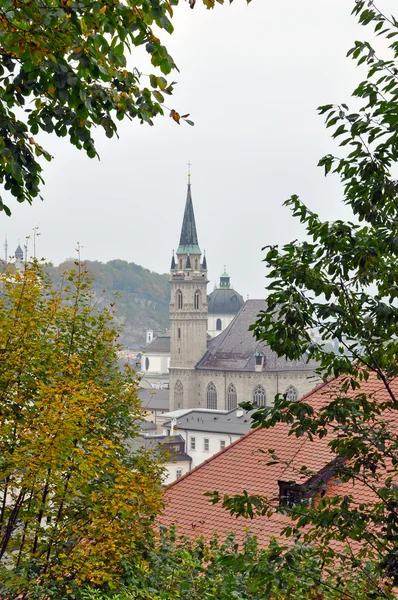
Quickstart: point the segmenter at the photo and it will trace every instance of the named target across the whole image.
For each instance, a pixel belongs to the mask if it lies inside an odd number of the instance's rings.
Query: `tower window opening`
[[[198,270],[198,259],[195,259],[195,270]]]
[[[222,329],[222,322],[220,318],[219,317],[216,321],[216,329],[217,331],[221,331]]]
[[[194,295],[194,309],[197,310],[199,309],[200,297],[200,292],[198,291],[196,291]]]
[[[177,331],[177,335],[178,339],[181,339],[181,328],[179,327]]]
[[[178,309],[182,309],[183,305],[183,296],[181,290],[178,290],[177,293],[177,307]]]
[[[184,392],[183,390],[183,386],[180,380],[177,380],[174,387],[174,405],[180,408],[180,407],[183,403],[183,396]]]
[[[210,382],[207,387],[207,408],[210,409],[217,409],[217,391],[216,387],[213,382]]]
[[[180,257],[179,262],[179,269],[182,270],[182,260]]]

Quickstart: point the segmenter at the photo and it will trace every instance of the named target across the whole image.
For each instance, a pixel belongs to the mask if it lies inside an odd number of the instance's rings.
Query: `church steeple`
[[[202,254],[199,247],[192,199],[191,188],[191,184],[188,183],[187,195],[183,220],[181,231],[179,246],[176,254]]]
[[[170,300],[170,405],[171,410],[197,406],[196,388],[190,384],[190,377],[195,370],[196,365],[207,349],[207,319],[208,315],[207,304],[207,276],[206,261],[201,262],[201,252],[199,246],[192,200],[190,180],[188,178],[188,188],[179,246],[177,252],[177,261],[173,260],[169,279],[171,291]]]
[[[23,251],[19,243],[18,244],[17,248],[15,251],[15,259],[23,261],[24,256]]]

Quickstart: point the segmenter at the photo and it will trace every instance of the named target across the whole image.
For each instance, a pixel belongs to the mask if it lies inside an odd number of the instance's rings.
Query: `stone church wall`
[[[283,374],[272,372],[249,372],[217,371],[197,370],[196,375],[197,379],[196,386],[196,397],[199,402],[195,405],[207,408],[207,387],[211,381],[217,388],[217,408],[223,410],[228,410],[227,400],[228,388],[231,383],[234,385],[237,393],[237,402],[252,401],[255,387],[262,384],[266,394],[266,401],[267,405],[273,405],[276,394],[286,392],[287,388],[291,385],[295,387],[299,398],[313,389],[320,381],[313,372],[284,372]]]

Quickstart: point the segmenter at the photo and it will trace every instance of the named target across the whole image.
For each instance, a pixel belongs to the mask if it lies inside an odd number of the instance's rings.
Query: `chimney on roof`
[[[239,408],[236,411],[236,416],[237,418],[241,418],[244,414],[244,413],[243,409]]]

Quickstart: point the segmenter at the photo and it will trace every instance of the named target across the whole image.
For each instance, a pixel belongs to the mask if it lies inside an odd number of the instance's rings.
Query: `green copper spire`
[[[187,196],[180,238],[179,247],[176,254],[201,254],[199,247],[193,207],[190,182],[188,185]]]

